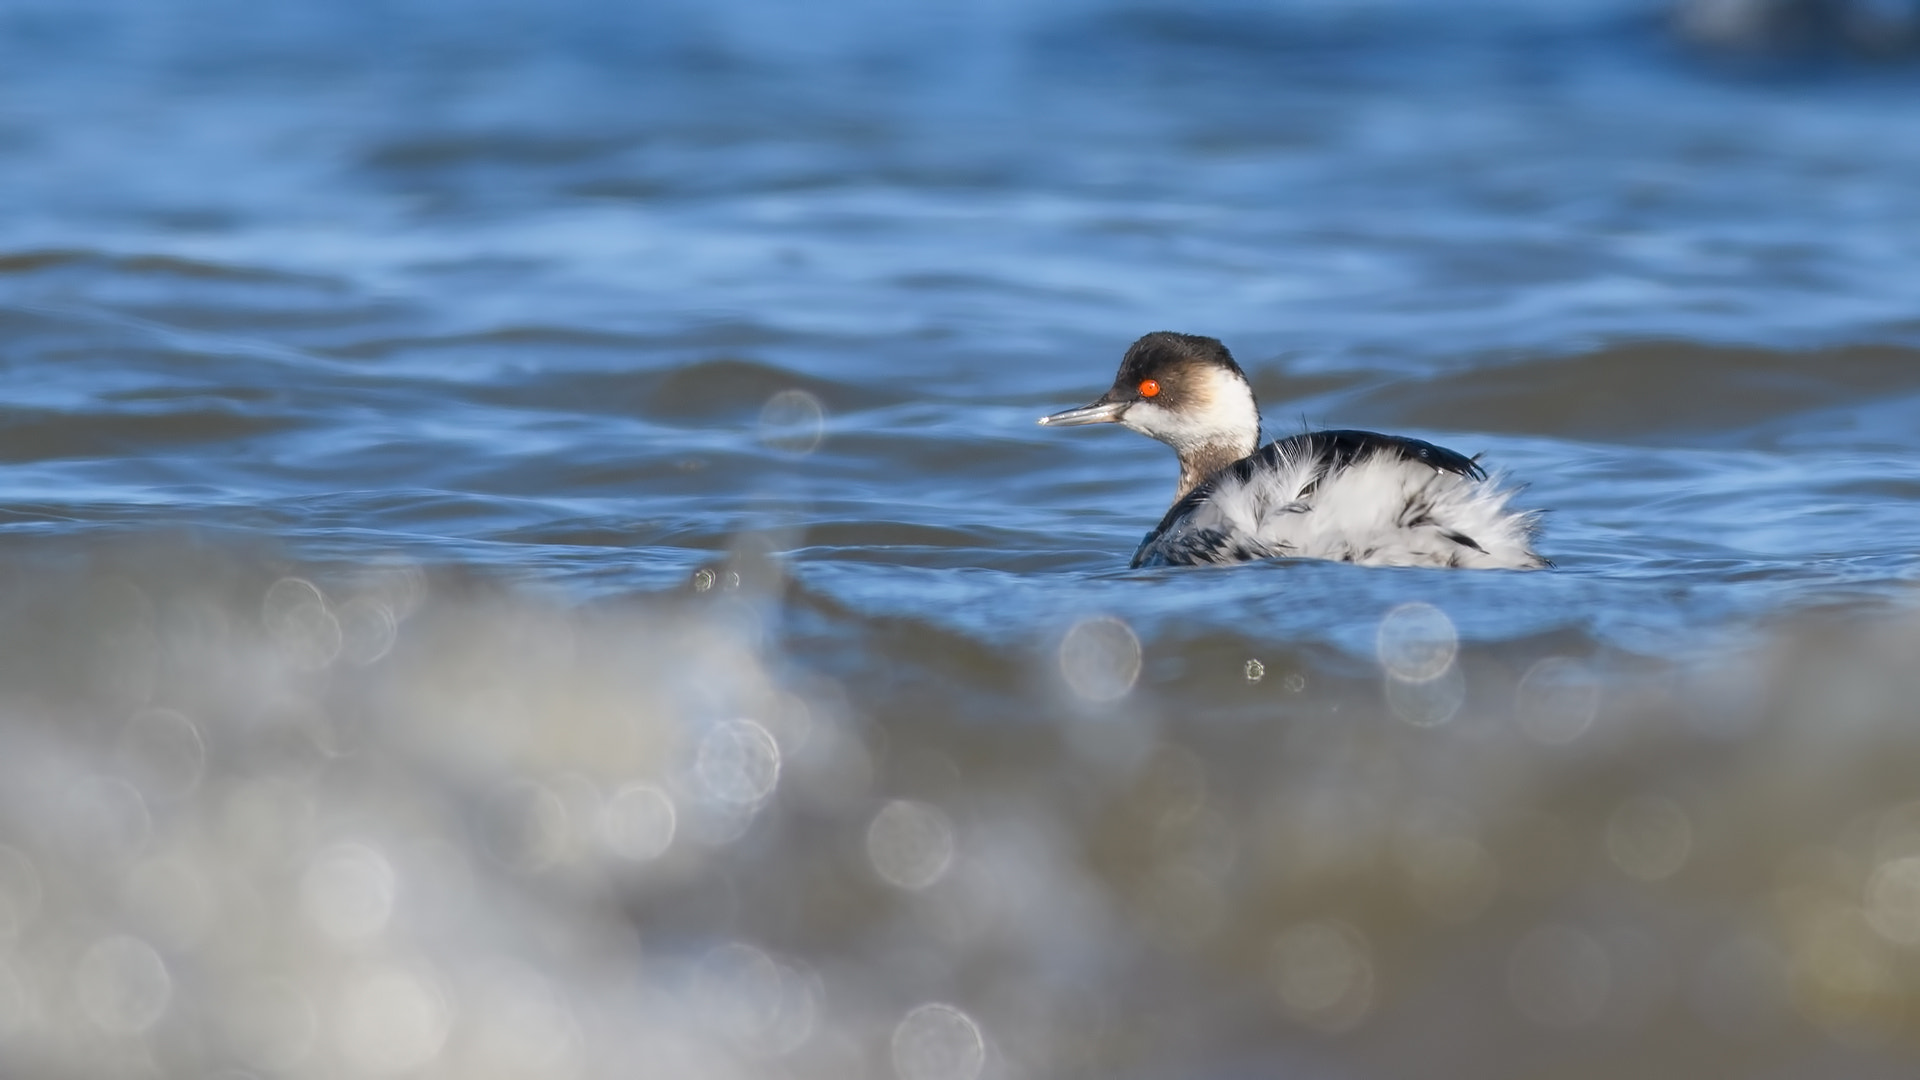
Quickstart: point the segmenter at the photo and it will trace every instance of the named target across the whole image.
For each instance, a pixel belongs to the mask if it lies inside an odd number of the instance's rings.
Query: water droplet
[[[1266,671],[1264,664],[1259,659],[1248,659],[1245,665],[1245,678],[1250,683],[1258,683],[1264,678]]]
[[[877,874],[889,883],[903,889],[921,890],[937,882],[946,874],[954,854],[953,828],[946,815],[936,807],[915,801],[897,800],[887,804],[872,819],[867,834],[867,851]]]
[[[160,956],[144,942],[128,936],[113,936],[94,943],[82,957],[74,972],[74,985],[82,1010],[100,1028],[115,1035],[134,1035],[149,1028],[165,1013],[172,993],[172,981]]]
[[[929,1003],[914,1007],[895,1028],[891,1042],[891,1056],[898,1080],[973,1080],[983,1071],[986,1055],[985,1039],[979,1025],[964,1012],[953,1006],[940,1003]]]
[[[1079,621],[1067,632],[1059,648],[1059,662],[1065,680],[1074,693],[1091,702],[1110,702],[1125,696],[1133,687],[1141,671],[1142,653],[1138,638],[1126,623],[1116,618],[1101,616]]]
[[[1439,607],[1424,602],[1411,602],[1392,608],[1383,619],[1376,635],[1377,657],[1390,678],[1405,682],[1419,682],[1438,678],[1453,666],[1458,650],[1458,633],[1452,621]]]
[[[638,783],[625,786],[609,800],[601,813],[602,835],[609,848],[622,858],[637,862],[651,861],[665,853],[672,843],[676,826],[676,808],[670,797],[652,785]]]
[[[702,568],[694,572],[691,579],[691,586],[695,592],[702,593],[710,591],[716,583],[716,572],[710,568]]]

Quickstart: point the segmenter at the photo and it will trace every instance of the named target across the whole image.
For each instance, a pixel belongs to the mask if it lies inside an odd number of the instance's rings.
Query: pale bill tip
[[[1118,422],[1126,407],[1125,403],[1115,402],[1099,402],[1043,416],[1038,422],[1043,425],[1054,426],[1074,426]]]

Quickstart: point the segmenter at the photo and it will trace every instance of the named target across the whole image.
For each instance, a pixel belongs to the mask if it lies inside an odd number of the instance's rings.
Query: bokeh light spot
[[[1389,677],[1383,679],[1383,693],[1390,710],[1404,722],[1417,727],[1437,727],[1445,724],[1458,714],[1466,699],[1466,685],[1464,673],[1456,663],[1434,678],[1412,681]]]
[[[434,979],[424,973],[396,966],[378,968],[356,979],[346,990],[338,1012],[337,1039],[342,1056],[357,1069],[374,1074],[394,1074],[415,1070],[434,1060],[443,1048],[452,1019],[450,1007]]]
[[[1647,881],[1664,879],[1679,871],[1687,861],[1692,846],[1692,826],[1686,812],[1670,799],[1654,795],[1640,795],[1623,801],[1608,817],[1605,832],[1606,849],[1614,864],[1630,876]]]
[[[318,670],[329,666],[340,654],[343,642],[341,625],[328,606],[323,593],[315,584],[302,578],[281,578],[268,588],[262,603],[262,621],[269,635],[286,658],[297,667],[309,670]]]
[[[924,889],[939,881],[947,872],[954,854],[953,828],[947,816],[937,807],[909,800],[896,800],[887,804],[873,818],[867,831],[866,844],[869,858],[877,874],[890,884],[908,890]]]
[[[0,959],[0,1043],[5,1041],[30,1028],[35,1018],[33,999],[12,966]]]
[[[1508,960],[1508,990],[1519,1012],[1540,1025],[1556,1028],[1576,1028],[1596,1021],[1605,1007],[1611,988],[1612,966],[1604,949],[1591,936],[1564,926],[1547,926],[1534,929],[1519,942]]]
[[[1464,922],[1480,914],[1492,900],[1498,888],[1498,867],[1489,851],[1476,839],[1468,835],[1438,834],[1404,842],[1398,854],[1409,892],[1417,905],[1435,919],[1444,922]]]
[[[773,395],[762,409],[759,420],[759,437],[763,444],[776,451],[796,455],[810,454],[819,447],[824,437],[825,409],[819,399],[810,392],[796,388],[781,391]]]
[[[563,1067],[579,1038],[578,1024],[563,992],[548,979],[532,971],[510,966],[490,972],[472,991],[472,1010],[462,1009],[470,1023],[462,1024],[474,1037],[473,1058],[497,1065],[507,1075],[546,1076]]]
[[[962,1010],[944,1003],[929,1003],[916,1006],[896,1026],[891,1039],[891,1057],[898,1080],[973,1080],[983,1071],[986,1055],[985,1038],[978,1024]]]
[[[1844,1042],[1877,1041],[1907,1020],[1897,955],[1887,948],[1884,938],[1856,906],[1834,902],[1809,912],[1796,929],[1793,956],[1795,999],[1804,1015]]]
[[[1920,855],[1910,855],[1885,861],[1875,868],[1869,879],[1865,892],[1865,916],[1874,930],[1889,941],[1908,947],[1920,947]]]
[[[1515,713],[1522,731],[1536,741],[1550,745],[1567,744],[1580,737],[1595,720],[1599,703],[1599,684],[1589,669],[1579,661],[1564,657],[1548,657],[1533,664],[1521,679],[1515,691]]]
[[[0,939],[14,939],[34,921],[42,903],[42,890],[39,875],[31,861],[19,850],[0,844]]]
[[[393,610],[384,600],[366,596],[357,596],[340,605],[335,614],[341,638],[340,659],[351,666],[366,666],[378,662],[391,651],[397,640],[398,619]]]
[[[757,806],[771,795],[778,784],[782,758],[778,743],[765,728],[753,720],[741,718],[718,724],[701,740],[694,765],[694,775],[701,789],[708,797],[721,804],[741,808]]]
[[[219,1015],[227,1043],[234,1055],[250,1066],[272,1072],[284,1072],[299,1066],[310,1054],[318,1033],[318,1016],[310,1000],[290,981],[275,979],[249,984],[229,1002]]]
[[[390,920],[397,889],[396,875],[387,859],[374,849],[360,844],[344,843],[325,848],[311,859],[301,881],[301,905],[310,919],[328,936],[343,943],[366,940],[380,933]]]
[[[1113,617],[1101,616],[1082,620],[1071,627],[1062,640],[1059,650],[1059,664],[1067,684],[1077,696],[1092,702],[1112,702],[1128,694],[1138,679],[1142,662],[1141,644],[1133,631],[1125,622]]]
[[[145,848],[151,838],[152,820],[145,801],[139,791],[125,781],[109,777],[89,777],[76,782],[68,792],[65,806],[68,816],[64,824],[72,830],[75,850],[104,865],[121,864],[131,859]]]
[[[169,857],[151,858],[132,867],[127,874],[123,887],[125,910],[138,919],[139,929],[161,948],[177,951],[189,950],[201,942],[214,919],[214,897],[197,860]]]
[[[1786,1010],[1788,1003],[1786,961],[1772,946],[1756,938],[1736,937],[1724,941],[1706,955],[1692,975],[1688,988],[1688,1003],[1692,1010],[1721,1036],[1751,1038],[1770,1029],[1766,1026]]]
[[[148,709],[135,714],[123,729],[117,749],[125,776],[150,800],[168,800],[186,795],[199,783],[204,766],[205,748],[196,725],[182,713],[169,709]]]
[[[481,808],[480,825],[487,853],[502,865],[514,870],[531,873],[543,872],[563,858],[571,837],[571,817],[564,801],[552,790],[531,780],[519,779],[500,785]]]
[[[116,1035],[135,1035],[152,1026],[165,1013],[172,994],[172,979],[156,950],[137,938],[116,935],[97,942],[87,950],[74,971],[74,985],[82,1010],[99,1028]]]
[[[1373,975],[1371,951],[1367,938],[1356,928],[1339,921],[1311,921],[1287,928],[1275,941],[1271,958],[1274,984],[1282,1009],[1295,1019],[1326,1031],[1343,1031],[1358,1025],[1370,1010],[1373,999]]]
[[[601,813],[602,836],[609,848],[620,857],[635,862],[647,862],[658,858],[670,848],[675,834],[677,817],[674,803],[667,794],[651,784],[636,783],[625,786],[608,801]]]
[[[787,1053],[811,1037],[818,1018],[818,982],[745,942],[728,942],[703,955],[694,972],[694,1000],[709,1026],[742,1047],[762,1053]]]
[[[1452,620],[1439,607],[1423,602],[1411,602],[1394,607],[1383,618],[1376,635],[1376,654],[1389,678],[1405,682],[1420,682],[1440,677],[1454,664],[1458,649],[1458,633]]]

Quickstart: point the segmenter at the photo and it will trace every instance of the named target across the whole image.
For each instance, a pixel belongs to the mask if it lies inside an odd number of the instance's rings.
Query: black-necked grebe
[[[1086,406],[1045,416],[1040,424],[1065,426],[1115,422],[1174,447],[1182,470],[1173,506],[1133,554],[1131,566],[1235,563],[1266,558],[1308,558],[1394,566],[1536,569],[1551,565],[1530,548],[1537,514],[1507,509],[1514,491],[1491,479],[1475,459],[1420,440],[1356,430],[1331,430],[1298,434],[1258,447],[1260,420],[1254,395],[1244,373],[1218,339],[1159,331],[1140,338],[1128,349],[1111,390]]]

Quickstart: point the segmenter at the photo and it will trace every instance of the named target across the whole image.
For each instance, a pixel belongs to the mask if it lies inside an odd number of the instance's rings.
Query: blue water
[[[1905,676],[1920,458],[1920,78],[1894,4],[1868,47],[1855,15],[1740,37],[1698,3],[1142,2],[714,4],[14,0],[0,9],[0,610],[0,738],[17,794],[0,808],[0,1059],[21,1075],[626,1075],[664,1060],[683,1076],[1402,1076],[1457,1059],[1461,1074],[1724,1075],[1908,1075],[1915,921]],[[1172,455],[1130,432],[1039,429],[1037,416],[1094,398],[1131,340],[1156,328],[1219,336],[1251,374],[1272,437],[1315,424],[1403,432],[1484,457],[1542,511],[1547,574],[1453,573],[1301,563],[1134,572],[1124,562],[1173,491]],[[1434,611],[1460,648],[1436,679],[1397,676],[1388,639]]]

